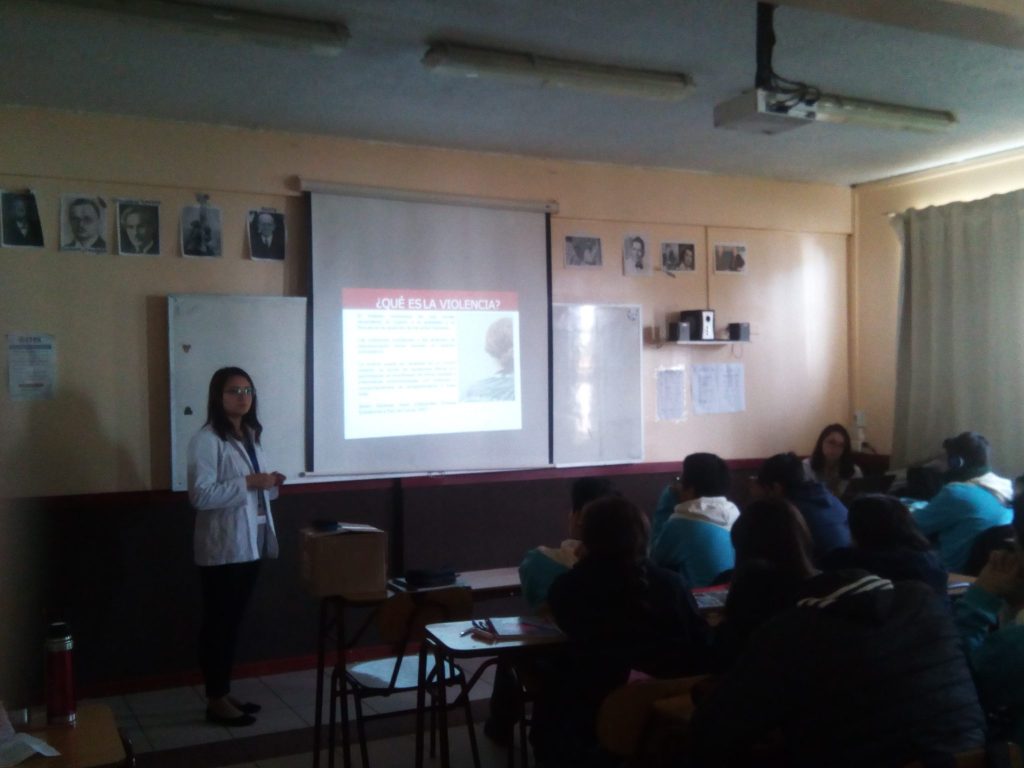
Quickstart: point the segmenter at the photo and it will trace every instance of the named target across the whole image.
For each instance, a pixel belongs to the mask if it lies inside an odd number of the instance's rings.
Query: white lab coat
[[[221,440],[208,424],[192,438],[188,447],[187,460],[189,499],[196,512],[194,552],[197,565],[208,566],[254,561],[260,558],[258,546],[258,528],[259,494],[263,492],[266,512],[266,557],[277,557],[278,545],[269,501],[278,496],[277,487],[267,491],[246,489],[246,476],[255,471],[241,442],[233,438]],[[261,472],[269,471],[261,446],[257,443],[255,449]]]

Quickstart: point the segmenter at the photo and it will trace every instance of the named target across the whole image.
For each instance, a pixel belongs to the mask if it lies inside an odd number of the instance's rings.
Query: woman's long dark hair
[[[825,468],[825,460],[822,447],[825,440],[832,433],[839,433],[844,439],[844,450],[838,461],[839,477],[845,479],[850,479],[854,473],[854,465],[850,434],[842,424],[835,423],[827,426],[823,429],[818,438],[811,456],[811,466],[815,473],[821,473]]]
[[[621,573],[623,582],[631,592],[641,595],[645,593],[647,587],[646,556],[650,528],[646,517],[634,504],[619,496],[604,496],[583,506],[580,534],[584,549],[584,559],[593,562],[600,562],[605,566]]]
[[[735,550],[737,570],[753,560],[769,563],[780,571],[802,579],[808,578],[814,574],[812,538],[803,517],[795,507],[783,499],[768,498],[749,503],[731,529],[731,539]]]
[[[923,535],[906,506],[895,497],[879,494],[861,495],[850,504],[848,518],[851,535],[857,548],[867,550],[889,550],[903,547],[919,551],[927,551],[932,549],[931,542]]]
[[[252,378],[243,369],[236,367],[224,367],[215,372],[210,381],[208,393],[207,419],[204,425],[210,425],[214,431],[222,440],[226,440],[229,436],[235,436],[233,427],[224,410],[223,403],[224,388],[229,378],[236,376],[244,377],[254,389],[250,409],[242,418],[242,425],[250,430],[254,441],[259,444],[262,427],[257,417],[257,397]]]

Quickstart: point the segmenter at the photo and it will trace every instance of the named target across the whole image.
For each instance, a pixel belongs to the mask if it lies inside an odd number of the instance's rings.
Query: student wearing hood
[[[768,621],[752,637],[734,665],[699,703],[689,731],[694,766],[762,765],[752,757],[770,743],[774,764],[801,768],[848,767],[897,768],[924,757],[947,756],[985,744],[985,720],[957,633],[947,608],[927,586],[916,581],[894,582],[858,569],[822,573],[807,580],[799,590],[795,604]]]
[[[677,572],[693,587],[710,586],[719,574],[733,567],[735,558],[729,532],[739,516],[739,509],[726,498],[730,485],[730,473],[722,458],[710,453],[696,453],[685,457],[682,466],[682,473],[675,483],[664,492],[655,514],[656,533],[652,532],[651,560],[657,565]]]
[[[936,542],[943,565],[951,572],[962,573],[967,563],[973,543],[977,536],[989,528],[1011,523],[1013,515],[1008,505],[1013,497],[1013,483],[1008,479],[991,472],[989,443],[985,437],[975,432],[964,432],[943,442],[947,467],[944,486],[926,506],[914,513],[915,519],[922,532]]]

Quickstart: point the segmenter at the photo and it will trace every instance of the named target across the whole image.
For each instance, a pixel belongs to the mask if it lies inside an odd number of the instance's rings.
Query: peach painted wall
[[[866,439],[882,453],[891,451],[896,378],[896,363],[898,300],[901,259],[898,240],[888,221],[888,214],[904,210],[978,199],[1024,188],[1024,152],[1016,151],[992,156],[985,159],[860,186],[854,189],[854,231],[850,276],[851,368],[851,396],[854,409],[864,409],[867,419]]]
[[[460,151],[109,116],[9,107],[0,109],[0,188],[36,190],[47,248],[0,250],[0,332],[54,333],[58,352],[58,395],[53,401],[15,402],[0,396],[0,495],[27,496],[168,488],[169,466],[166,295],[172,293],[304,294],[304,214],[297,179],[503,198],[557,200],[561,211],[553,220],[555,301],[640,302],[647,325],[663,329],[666,312],[710,304],[719,311],[719,323],[748,319],[754,328],[753,345],[689,351],[650,345],[644,352],[646,460],[675,460],[692,450],[714,450],[731,459],[792,448],[806,451],[823,422],[848,419],[846,241],[851,229],[852,197],[848,188]],[[160,257],[135,257],[57,252],[59,195],[71,192],[162,201]],[[746,363],[748,411],[739,415],[694,417],[676,425],[653,421],[653,371],[662,364],[735,361]],[[644,279],[621,275],[621,236],[638,229],[653,238],[686,237],[704,245],[725,239],[749,244],[748,275],[708,276],[706,270],[672,280],[659,273]],[[205,191],[224,212],[224,258],[210,261],[180,258],[176,227],[180,208]],[[288,213],[289,254],[283,265],[245,259],[245,211],[271,205]],[[565,233],[583,229],[604,238],[605,267],[587,273],[562,268],[560,245]]]

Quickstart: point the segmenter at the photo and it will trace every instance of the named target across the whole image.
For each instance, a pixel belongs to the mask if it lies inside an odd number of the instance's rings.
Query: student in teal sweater
[[[727,464],[719,457],[710,453],[694,453],[685,458],[678,481],[664,490],[655,513],[652,529],[651,559],[654,563],[679,573],[691,587],[709,586],[718,575],[734,566],[735,555],[730,538],[731,527],[739,516],[738,508],[726,498],[731,480]]]
[[[519,567],[519,572],[523,595],[533,611],[539,611],[544,607],[551,584],[562,574],[574,566],[578,558],[579,538],[583,507],[593,500],[618,493],[609,478],[585,477],[575,480],[571,489],[571,509],[568,520],[569,536],[558,548],[540,546],[527,552]]]
[[[944,567],[951,572],[962,573],[967,563],[973,542],[979,534],[991,527],[1009,524],[1013,516],[1008,506],[1012,497],[1012,482],[995,474],[989,468],[989,443],[985,437],[975,432],[965,432],[944,441],[943,446],[947,455],[947,483],[925,507],[914,513],[915,520],[923,533],[936,541]]]
[[[1008,738],[1024,746],[1024,624],[1019,623],[1024,602],[1024,553],[1018,544],[1016,551],[995,550],[975,581],[962,598],[954,603],[954,618],[968,656],[983,707],[988,713],[1002,711],[1004,732],[989,734],[992,739]],[[1018,542],[1024,529],[1024,499],[1018,496],[1014,503],[1014,525]]]

